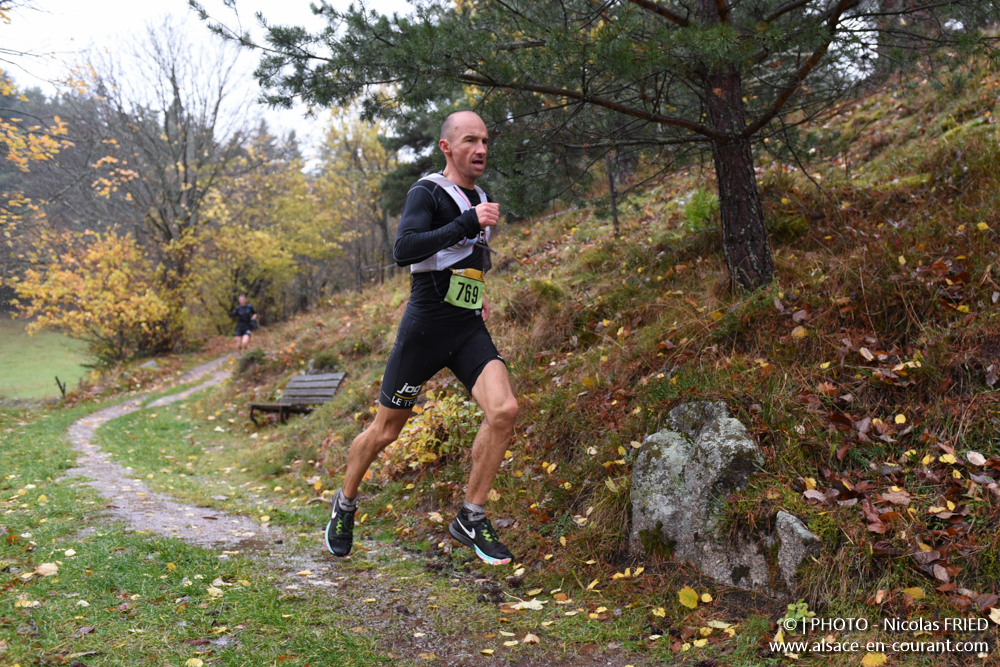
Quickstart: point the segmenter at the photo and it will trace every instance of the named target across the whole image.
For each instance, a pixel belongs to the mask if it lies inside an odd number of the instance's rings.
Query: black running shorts
[[[481,317],[470,318],[467,322],[436,323],[419,320],[406,313],[403,317],[384,373],[379,403],[388,408],[407,409],[414,405],[424,383],[443,368],[448,367],[470,392],[486,364],[495,359],[503,361]]]
[[[252,326],[249,324],[238,323],[236,329],[235,337],[249,336],[251,333]]]

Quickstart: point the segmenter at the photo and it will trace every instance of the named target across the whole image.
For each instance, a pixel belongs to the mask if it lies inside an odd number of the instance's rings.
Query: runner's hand
[[[483,299],[482,316],[484,323],[488,320],[491,310],[491,305],[485,297]]]
[[[481,229],[486,229],[487,227],[496,225],[499,218],[499,205],[495,203],[487,203],[478,204],[475,208]]]

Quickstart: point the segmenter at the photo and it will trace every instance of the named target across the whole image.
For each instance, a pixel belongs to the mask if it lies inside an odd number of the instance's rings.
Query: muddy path
[[[238,554],[258,559],[279,575],[277,585],[286,598],[317,597],[353,631],[371,636],[390,657],[419,664],[458,666],[483,664],[482,649],[494,648],[493,663],[529,667],[541,666],[588,667],[602,664],[616,667],[647,664],[641,655],[623,653],[615,643],[568,646],[538,630],[543,643],[512,652],[502,641],[523,638],[527,631],[506,623],[491,630],[470,621],[469,615],[479,616],[477,610],[490,611],[498,596],[507,599],[524,594],[505,583],[506,568],[487,578],[475,570],[374,540],[359,540],[351,557],[337,561],[323,549],[320,534],[290,536],[272,526],[264,526],[244,515],[184,503],[168,495],[152,491],[126,467],[112,460],[95,442],[96,430],[110,421],[140,409],[166,406],[226,381],[230,375],[229,355],[195,367],[177,379],[177,386],[202,380],[201,384],[143,405],[145,393],[75,421],[68,430],[68,438],[79,453],[76,466],[66,475],[82,477],[107,500],[108,517],[137,529],[220,551],[220,559]],[[445,579],[456,594],[447,602],[438,598]],[[408,576],[397,575],[400,564],[409,564]]]

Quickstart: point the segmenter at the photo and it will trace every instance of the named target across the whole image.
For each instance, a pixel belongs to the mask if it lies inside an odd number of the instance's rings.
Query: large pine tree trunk
[[[706,93],[710,127],[727,138],[711,142],[718,186],[723,249],[731,280],[742,288],[749,290],[768,284],[773,278],[773,260],[765,226],[760,195],[755,175],[750,140],[737,138],[747,125],[745,105],[743,101],[741,79],[733,67],[714,73],[706,77],[707,88]]]

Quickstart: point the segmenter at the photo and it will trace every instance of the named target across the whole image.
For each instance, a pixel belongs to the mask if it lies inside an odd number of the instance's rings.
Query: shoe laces
[[[498,542],[499,540],[497,535],[489,519],[485,517],[480,523],[478,527],[484,539],[488,542]]]
[[[354,523],[354,513],[343,511],[338,509],[335,515],[335,530],[336,534],[341,535],[348,531],[352,531]]]

